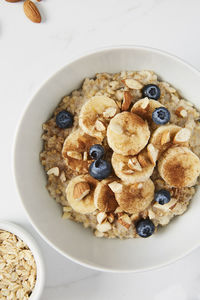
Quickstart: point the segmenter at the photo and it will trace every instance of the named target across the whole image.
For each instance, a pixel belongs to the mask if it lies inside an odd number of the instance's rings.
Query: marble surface
[[[32,233],[41,245],[45,260],[46,268],[46,284],[43,295],[42,300],[85,299],[89,300],[108,299],[134,299],[141,300],[145,299],[160,300],[200,300],[200,248],[183,259],[163,269],[139,274],[115,274],[103,273],[87,269],[66,259],[49,247],[38,235],[29,223],[16,191],[12,177],[11,158],[13,138],[17,123],[25,105],[30,97],[48,77],[74,56],[80,55],[85,51],[106,45],[121,44],[139,44],[163,49],[179,56],[200,69],[200,21],[199,16],[200,4],[199,0],[103,0],[99,1],[89,0],[42,0],[38,5],[42,13],[43,22],[39,24],[33,24],[24,16],[21,3],[10,3],[0,0],[0,103],[1,107],[0,128],[1,143],[0,152],[0,167],[1,199],[0,218],[16,222],[22,225]],[[162,244],[158,250],[162,252]]]

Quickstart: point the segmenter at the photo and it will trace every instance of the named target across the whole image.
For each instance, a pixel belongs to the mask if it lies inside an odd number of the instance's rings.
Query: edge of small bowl
[[[37,243],[30,233],[20,226],[14,223],[0,219],[0,229],[3,230],[10,232],[19,237],[22,241],[26,243],[32,253],[36,263],[37,273],[36,283],[32,293],[29,299],[31,300],[35,300],[40,299],[44,288],[45,276],[45,271],[43,259],[41,251],[38,246]]]

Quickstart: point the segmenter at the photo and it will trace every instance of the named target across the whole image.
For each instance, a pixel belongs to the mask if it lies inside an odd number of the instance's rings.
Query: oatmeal
[[[68,219],[82,223],[84,227],[91,227],[97,237],[120,238],[149,237],[160,226],[167,225],[172,218],[185,212],[196,190],[200,173],[200,134],[199,111],[188,101],[182,98],[178,91],[167,83],[159,80],[153,71],[124,72],[114,74],[102,73],[96,75],[94,79],[85,78],[81,88],[64,97],[55,110],[52,117],[43,124],[43,136],[44,146],[40,159],[47,175],[47,188],[51,196],[63,207],[63,219]]]

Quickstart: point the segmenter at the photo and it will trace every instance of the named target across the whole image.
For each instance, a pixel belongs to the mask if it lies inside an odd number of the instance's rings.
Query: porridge
[[[148,237],[154,233],[159,225],[163,226],[168,224],[173,217],[185,213],[196,189],[200,172],[200,134],[199,111],[188,101],[182,98],[176,89],[165,82],[159,80],[153,71],[124,72],[114,74],[102,73],[97,75],[92,79],[86,78],[81,88],[64,97],[55,110],[52,117],[43,124],[43,133],[42,137],[44,144],[40,159],[47,175],[47,188],[51,196],[62,206],[63,218],[82,223],[84,227],[91,227],[97,237],[120,238]]]

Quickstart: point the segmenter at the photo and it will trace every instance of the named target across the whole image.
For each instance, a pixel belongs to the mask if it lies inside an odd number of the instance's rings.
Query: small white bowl
[[[200,192],[199,188],[189,207],[188,211],[183,215],[175,218],[166,228],[159,228],[158,232],[148,239],[132,239],[128,240],[110,239],[100,239],[95,237],[90,230],[86,230],[83,226],[69,220],[62,220],[61,215],[61,208],[49,195],[46,189],[46,177],[39,160],[39,153],[42,149],[42,123],[49,118],[63,96],[80,87],[84,77],[92,77],[98,72],[118,72],[124,70],[142,70],[147,69],[154,70],[163,80],[167,81],[177,88],[185,98],[191,101],[199,108],[200,101],[200,73],[192,67],[178,58],[161,51],[149,48],[133,46],[118,46],[95,51],[73,61],[65,66],[44,83],[30,101],[23,114],[18,128],[14,146],[14,174],[21,199],[32,223],[44,239],[58,251],[65,256],[83,265],[91,268],[105,271],[120,272],[141,271],[148,270],[166,265],[182,257],[200,245],[200,238],[196,229],[200,227],[200,200],[199,202]]]
[[[41,252],[37,244],[34,239],[28,232],[18,225],[17,225],[13,223],[2,220],[0,220],[0,229],[3,230],[10,232],[17,236],[28,246],[32,253],[34,257],[36,263],[37,273],[36,283],[32,293],[29,299],[32,300],[39,300],[41,297],[44,286],[44,280],[45,276],[44,265]]]

